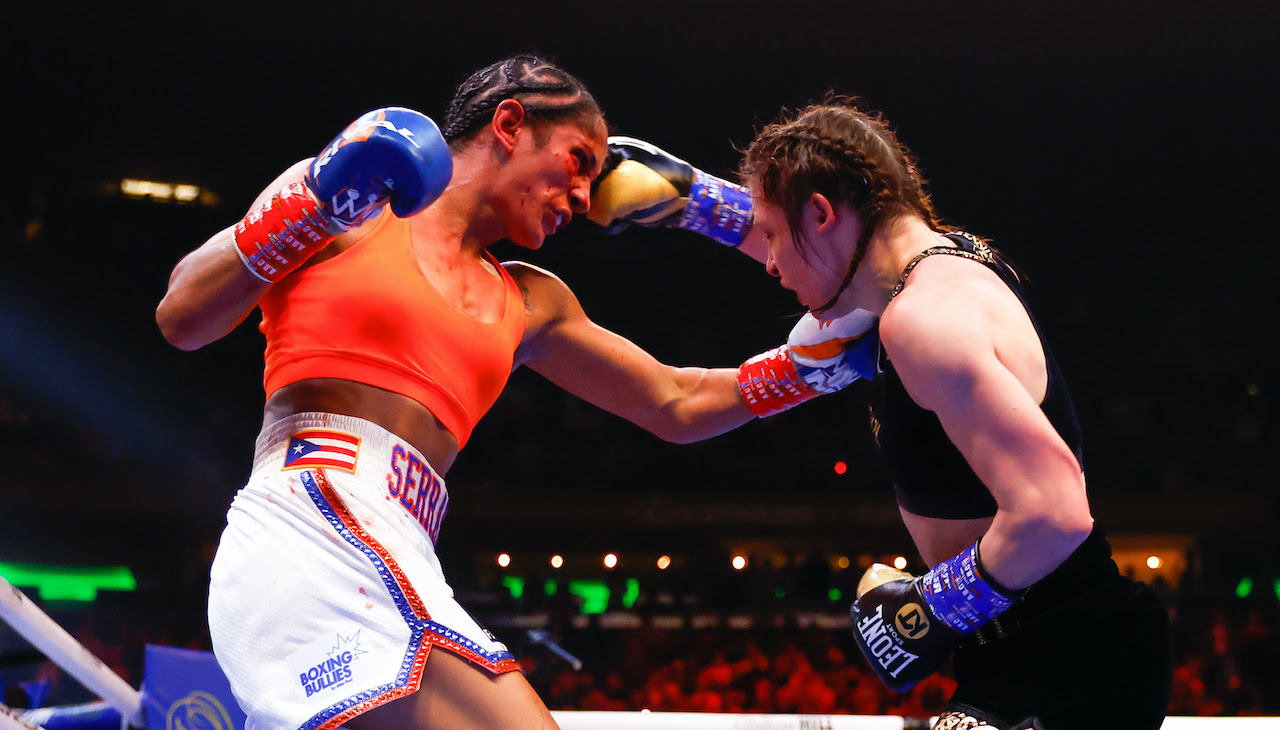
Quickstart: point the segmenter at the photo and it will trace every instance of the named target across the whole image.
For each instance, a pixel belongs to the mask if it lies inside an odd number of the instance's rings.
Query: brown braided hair
[[[577,121],[585,126],[604,115],[596,101],[581,81],[546,59],[530,54],[520,54],[498,61],[475,72],[457,88],[444,119],[441,132],[452,150],[457,150],[489,122],[497,106],[506,99],[514,99],[520,102],[529,118],[547,122]]]
[[[856,213],[864,226],[844,280],[833,298],[814,312],[830,308],[850,282],[864,256],[871,238],[879,224],[903,214],[917,215],[936,231],[954,230],[939,221],[914,157],[878,112],[863,111],[856,97],[830,94],[821,103],[809,105],[791,117],[784,109],[781,120],[762,129],[746,150],[738,172],[756,199],[778,206],[785,212],[790,231],[802,256],[806,248],[801,228],[801,208],[814,192],[826,196],[834,206],[845,204]]]

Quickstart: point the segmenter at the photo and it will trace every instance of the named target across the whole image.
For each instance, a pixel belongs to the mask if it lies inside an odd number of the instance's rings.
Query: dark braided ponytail
[[[603,115],[599,106],[582,82],[559,67],[535,55],[521,54],[502,60],[477,71],[458,87],[445,117],[442,132],[450,147],[455,149],[489,123],[497,106],[506,99],[514,99],[520,102],[529,118],[542,121],[590,120]]]
[[[810,105],[788,120],[785,112],[781,121],[763,128],[748,148],[738,171],[754,197],[778,206],[785,212],[792,236],[802,253],[805,245],[801,227],[801,208],[814,192],[822,194],[836,206],[844,204],[857,213],[864,226],[844,280],[833,299],[814,311],[829,308],[852,279],[879,224],[901,214],[915,214],[936,230],[949,230],[937,218],[915,159],[878,113],[861,111],[855,98],[831,95],[821,104]]]

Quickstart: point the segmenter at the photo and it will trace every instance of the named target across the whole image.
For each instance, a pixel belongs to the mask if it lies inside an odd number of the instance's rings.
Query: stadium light
[[[212,192],[195,185],[184,183],[173,183],[131,178],[124,178],[119,181],[119,192],[127,198],[165,203],[176,202],[183,204],[196,203],[208,207],[216,206],[220,198]]]
[[[1238,583],[1235,590],[1237,597],[1242,598],[1246,598],[1252,593],[1253,587],[1253,579],[1249,576],[1244,576]]]
[[[582,599],[581,613],[585,615],[593,615],[605,613],[611,592],[603,580],[569,580],[568,585],[568,592]]]
[[[73,601],[90,602],[96,599],[98,590],[135,591],[137,586],[135,577],[127,567],[77,567],[0,562],[0,576],[15,586],[37,588],[40,599],[55,601]]]
[[[508,589],[512,598],[518,600],[522,598],[526,581],[523,577],[509,576],[502,577],[502,585]]]

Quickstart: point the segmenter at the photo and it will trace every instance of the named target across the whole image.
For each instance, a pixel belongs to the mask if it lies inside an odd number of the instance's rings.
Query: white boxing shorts
[[[358,418],[311,412],[289,417],[268,427],[258,439],[252,475],[232,503],[211,572],[208,615],[214,653],[248,719],[245,730],[329,730],[380,704],[416,692],[432,645],[451,651],[495,674],[520,669],[509,649],[480,627],[455,600],[433,549],[449,501],[445,485],[419,452],[380,427]]]

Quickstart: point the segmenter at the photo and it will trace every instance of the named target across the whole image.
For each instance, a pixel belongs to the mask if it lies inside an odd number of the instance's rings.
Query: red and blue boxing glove
[[[849,313],[829,320],[820,320],[808,312],[793,327],[786,344],[747,360],[738,369],[738,386],[743,399],[752,412],[761,417],[772,415],[821,395],[841,390],[861,378],[870,379],[878,372],[879,343],[876,316],[866,310],[856,309]]]
[[[882,564],[871,565],[860,581],[851,611],[854,638],[872,668],[888,687],[897,692],[905,692],[936,671],[963,638],[1008,609],[1018,597],[1017,593],[1004,588],[983,573],[977,542],[958,555],[937,565],[924,575],[917,577]]]
[[[403,218],[423,210],[441,195],[452,177],[452,156],[435,122],[415,110],[389,106],[362,115],[331,141],[309,165],[303,181],[283,186],[266,204],[250,212],[234,229],[235,246],[243,262],[254,275],[269,283],[277,282],[345,231],[355,228],[377,215],[389,201],[392,213]]]

